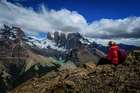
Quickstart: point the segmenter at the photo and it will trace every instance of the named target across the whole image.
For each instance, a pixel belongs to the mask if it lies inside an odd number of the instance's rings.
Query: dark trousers
[[[98,63],[97,65],[110,64],[111,64],[111,61],[106,58],[101,58]]]

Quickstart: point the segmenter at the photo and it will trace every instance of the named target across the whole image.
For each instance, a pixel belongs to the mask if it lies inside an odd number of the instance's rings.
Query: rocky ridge
[[[80,68],[70,69],[60,70],[56,72],[56,71],[51,72],[46,75],[39,78],[34,78],[22,84],[16,88],[12,91],[9,93],[127,93],[139,93],[140,91],[140,70],[139,65],[140,67],[140,63],[138,60],[130,61],[129,58],[128,58],[126,63],[116,66],[109,64],[94,66],[96,65],[91,66],[91,64],[89,65],[85,65],[84,67]]]

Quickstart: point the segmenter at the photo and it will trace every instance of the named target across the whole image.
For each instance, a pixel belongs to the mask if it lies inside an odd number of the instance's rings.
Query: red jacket
[[[112,45],[109,49],[108,54],[108,58],[111,62],[112,64],[117,65],[119,64],[119,57],[118,53],[119,47],[116,45]]]

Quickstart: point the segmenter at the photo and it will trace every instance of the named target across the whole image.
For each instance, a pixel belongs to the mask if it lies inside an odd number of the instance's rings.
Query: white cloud
[[[123,19],[115,19],[117,20],[109,19],[102,19],[97,21],[93,21],[90,25],[82,15],[75,11],[71,11],[66,9],[62,9],[57,11],[55,10],[46,10],[42,5],[42,11],[41,11],[38,13],[34,11],[30,7],[30,9],[23,8],[25,7],[15,5],[6,1],[7,0],[2,0],[0,3],[0,25],[5,24],[9,24],[16,25],[20,27],[25,31],[33,31],[39,32],[37,31],[46,32],[52,32],[56,31],[69,32],[79,32],[89,37],[97,38],[102,40],[107,39],[114,39],[117,41],[122,41],[129,44],[134,37],[135,39],[135,44],[140,45],[138,42],[140,41],[140,17],[130,17]]]
[[[87,23],[83,16],[74,11],[70,11],[66,9],[63,9],[59,11],[52,10],[48,11],[44,9],[43,10],[41,13],[37,13],[30,9],[28,9],[21,7],[15,5],[8,2],[3,2],[5,3],[0,3],[0,23],[7,23],[17,25],[21,27],[26,30],[31,31],[51,31],[49,32],[56,31],[64,31],[69,32],[73,31],[74,32],[79,31],[77,32],[81,31],[81,27],[82,29],[84,25],[87,25]]]
[[[129,18],[121,19],[114,20],[110,19],[101,19],[100,21],[96,21],[91,23],[89,29],[90,27],[90,32],[89,30],[88,35],[91,35],[91,37],[96,37],[97,39],[97,37],[106,39],[115,38],[140,38],[140,17],[127,17]],[[95,32],[97,33],[94,33]]]

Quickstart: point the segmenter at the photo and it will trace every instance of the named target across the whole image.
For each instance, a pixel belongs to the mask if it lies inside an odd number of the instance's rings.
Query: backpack
[[[126,50],[121,48],[118,50],[119,59],[119,63],[124,63],[126,59],[127,55]]]

